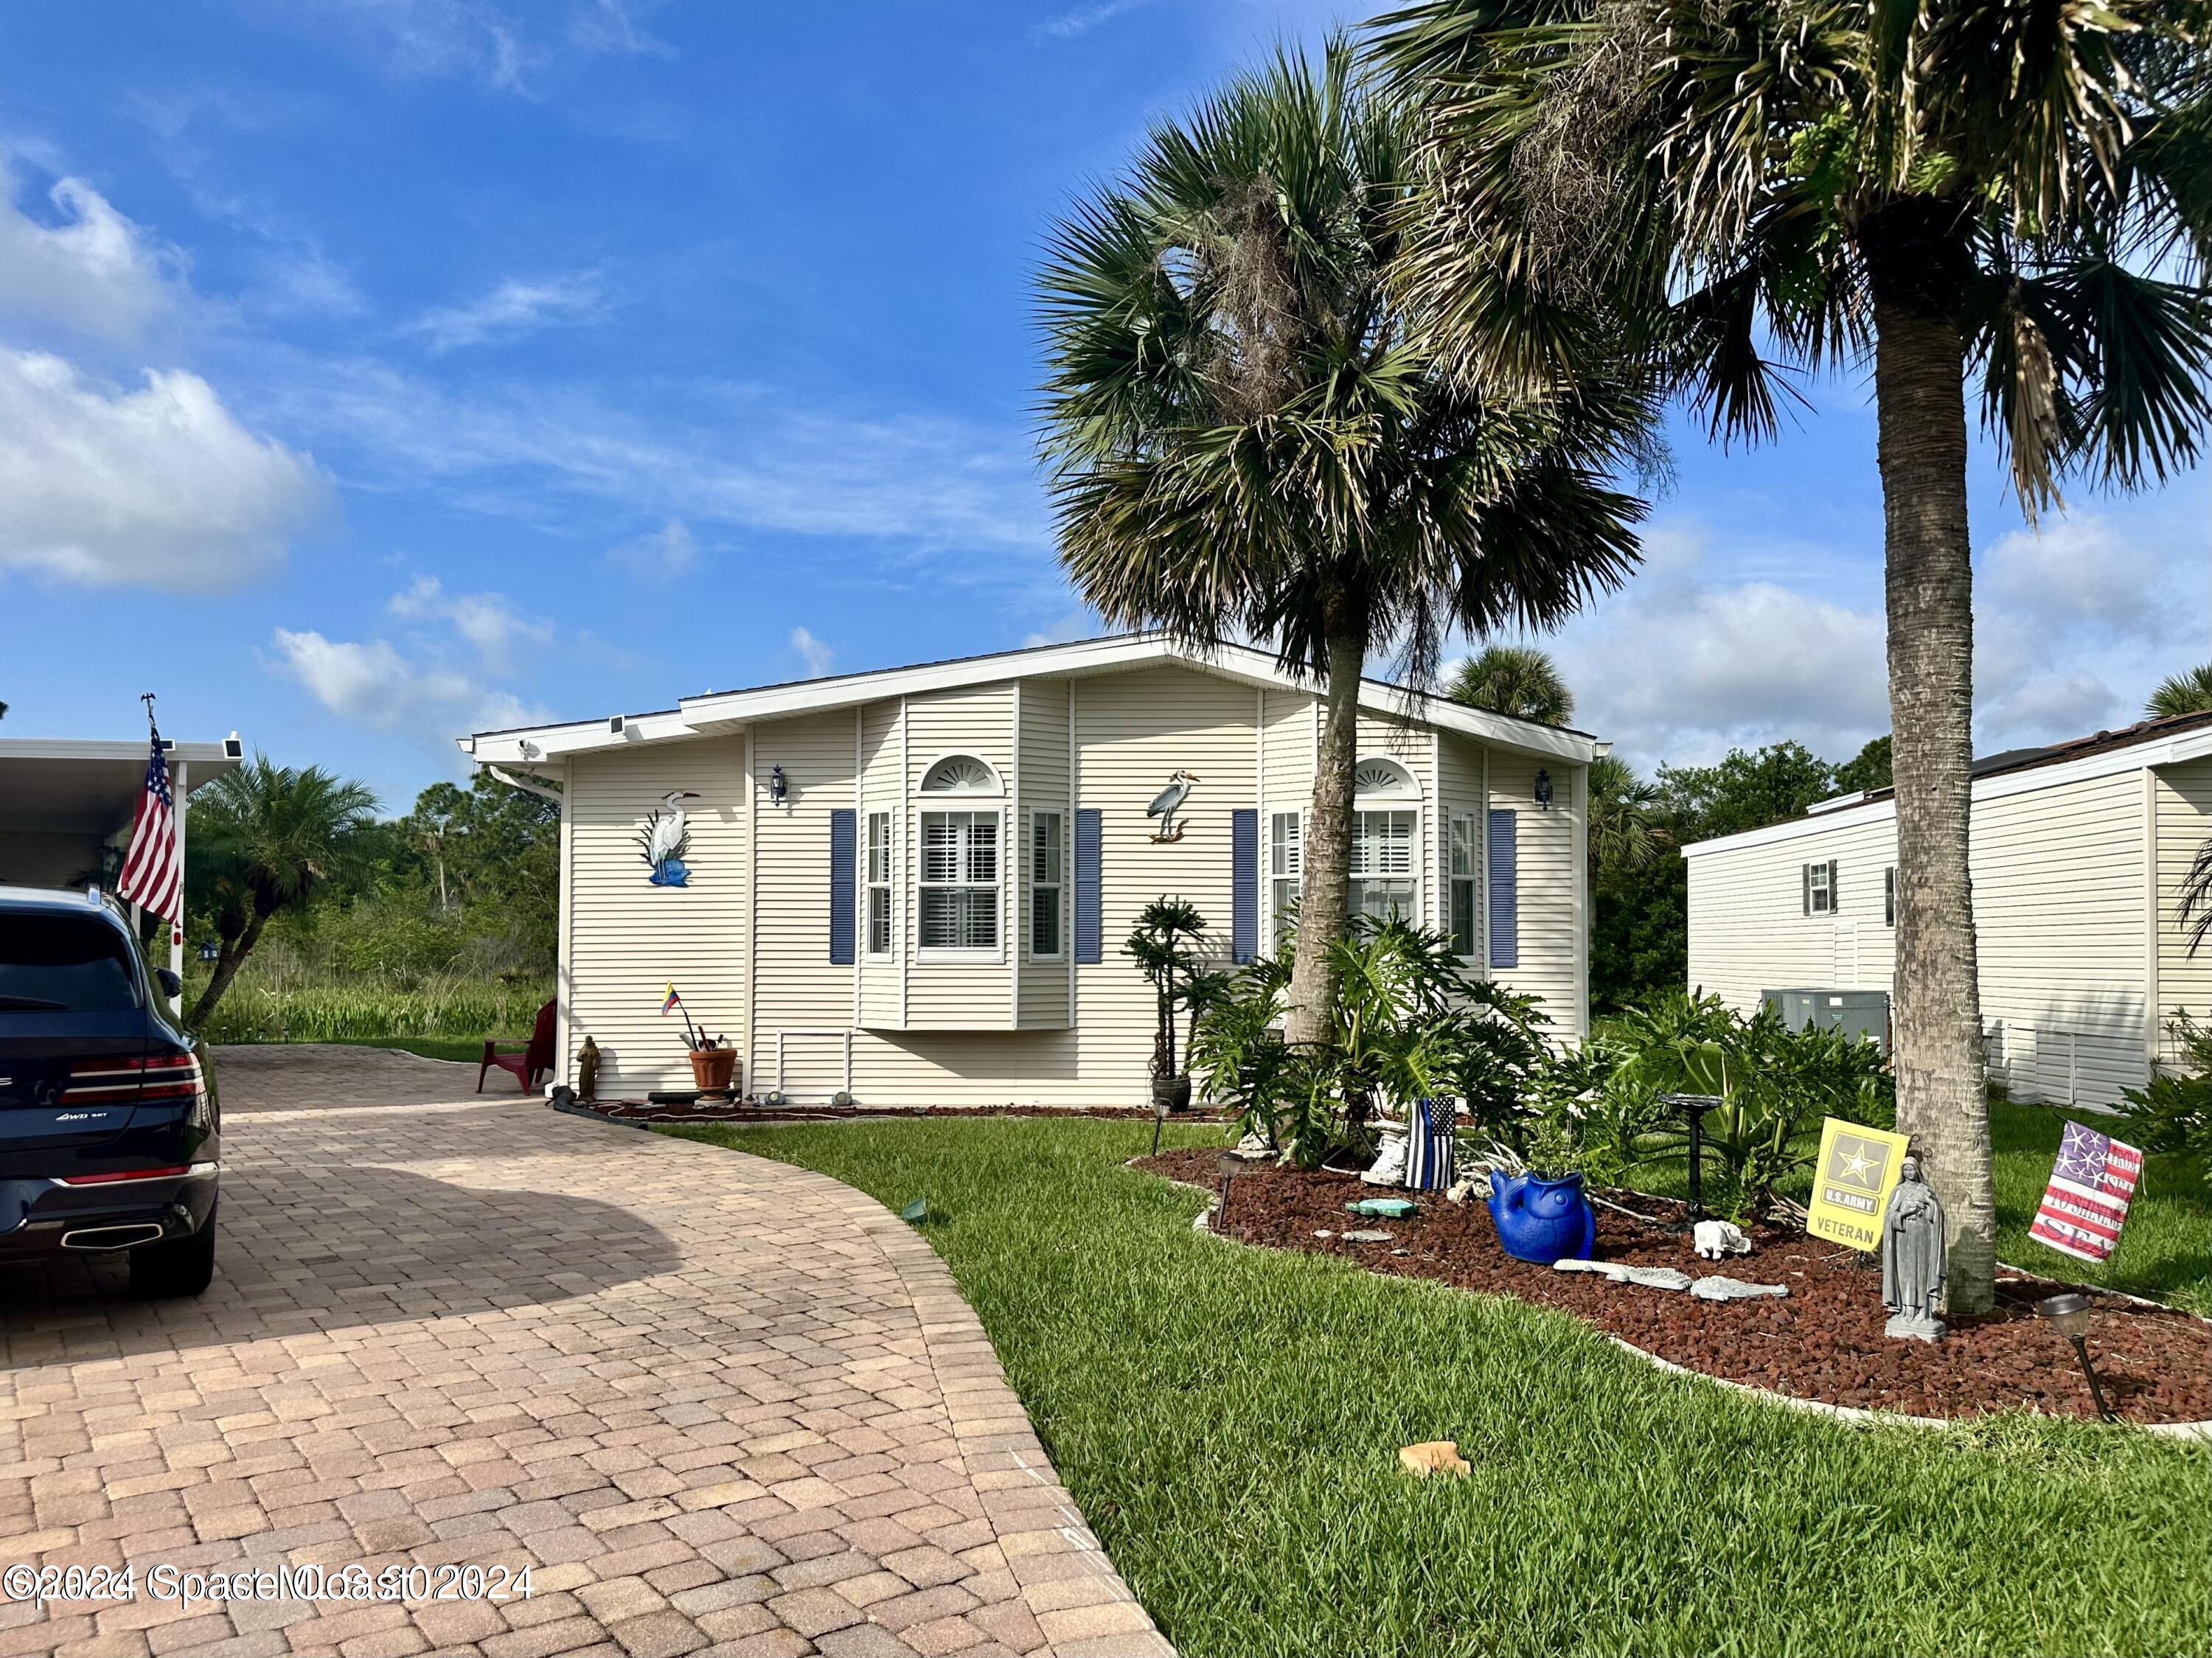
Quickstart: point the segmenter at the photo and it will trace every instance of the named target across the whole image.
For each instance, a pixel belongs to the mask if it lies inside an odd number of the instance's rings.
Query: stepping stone
[[[1563,1257],[1553,1262],[1554,1271],[1595,1274],[1618,1282],[1626,1280],[1631,1269],[1624,1264],[1612,1261]]]
[[[1675,1268],[1633,1266],[1627,1268],[1625,1280],[1632,1284],[1672,1291],[1681,1291],[1690,1288],[1693,1281],[1689,1275]]]
[[[1340,1234],[1344,1241],[1358,1243],[1389,1242],[1395,1235],[1381,1230],[1354,1230]]]
[[[1719,1302],[1767,1297],[1787,1297],[1790,1292],[1786,1285],[1753,1283],[1726,1276],[1709,1276],[1697,1280],[1690,1285],[1690,1292],[1694,1298]]]

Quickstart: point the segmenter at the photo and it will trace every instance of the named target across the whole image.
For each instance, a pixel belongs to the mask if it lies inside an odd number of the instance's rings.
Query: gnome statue
[[[589,1101],[595,1099],[597,1078],[600,1063],[600,1054],[592,1038],[587,1034],[577,1055],[577,1091],[580,1100]]]
[[[1947,1275],[1947,1226],[1943,1210],[1934,1192],[1922,1178],[1918,1157],[1908,1154],[1902,1161],[1899,1178],[1885,1206],[1882,1226],[1882,1289],[1884,1305],[1892,1312],[1884,1329],[1887,1336],[1933,1342],[1945,1335],[1947,1326],[1936,1315]]]

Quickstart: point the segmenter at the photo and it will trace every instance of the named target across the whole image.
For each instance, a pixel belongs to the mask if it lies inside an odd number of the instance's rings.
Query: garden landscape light
[[[1218,1213],[1218,1221],[1225,1228],[1231,1187],[1236,1175],[1245,1167],[1248,1160],[1239,1153],[1232,1151],[1222,1153],[1218,1160],[1218,1168],[1221,1183],[1221,1192]]]
[[[2087,1351],[2086,1339],[2094,1315],[2087,1297],[2069,1292],[2046,1298],[2036,1303],[2036,1314],[2049,1321],[2057,1333],[2072,1345],[2088,1383],[2101,1418],[2110,1421],[2118,1419],[2106,1401]]]

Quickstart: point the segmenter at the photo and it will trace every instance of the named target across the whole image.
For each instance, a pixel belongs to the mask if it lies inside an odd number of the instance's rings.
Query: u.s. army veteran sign
[[[1880,1247],[1882,1213],[1908,1146],[1908,1137],[1827,1117],[1824,1125],[1808,1211],[1808,1233],[1870,1252]]]

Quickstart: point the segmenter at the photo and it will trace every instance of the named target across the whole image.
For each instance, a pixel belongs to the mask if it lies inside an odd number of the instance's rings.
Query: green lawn
[[[1650,1369],[1564,1314],[1364,1272],[1328,1259],[1229,1247],[1189,1230],[1202,1198],[1119,1166],[1148,1145],[1150,1125],[1027,1119],[684,1130],[688,1134],[828,1172],[896,1206],[926,1194],[936,1216],[927,1230],[977,1311],[1059,1468],[1132,1588],[1188,1658],[1271,1654],[1684,1653],[2179,1653],[2212,1647],[2212,1451],[2085,1424],[2003,1418],[1948,1432],[1838,1427]],[[1467,1481],[1414,1482],[1396,1468],[1401,1444],[1455,1437],[1476,1469]]]

